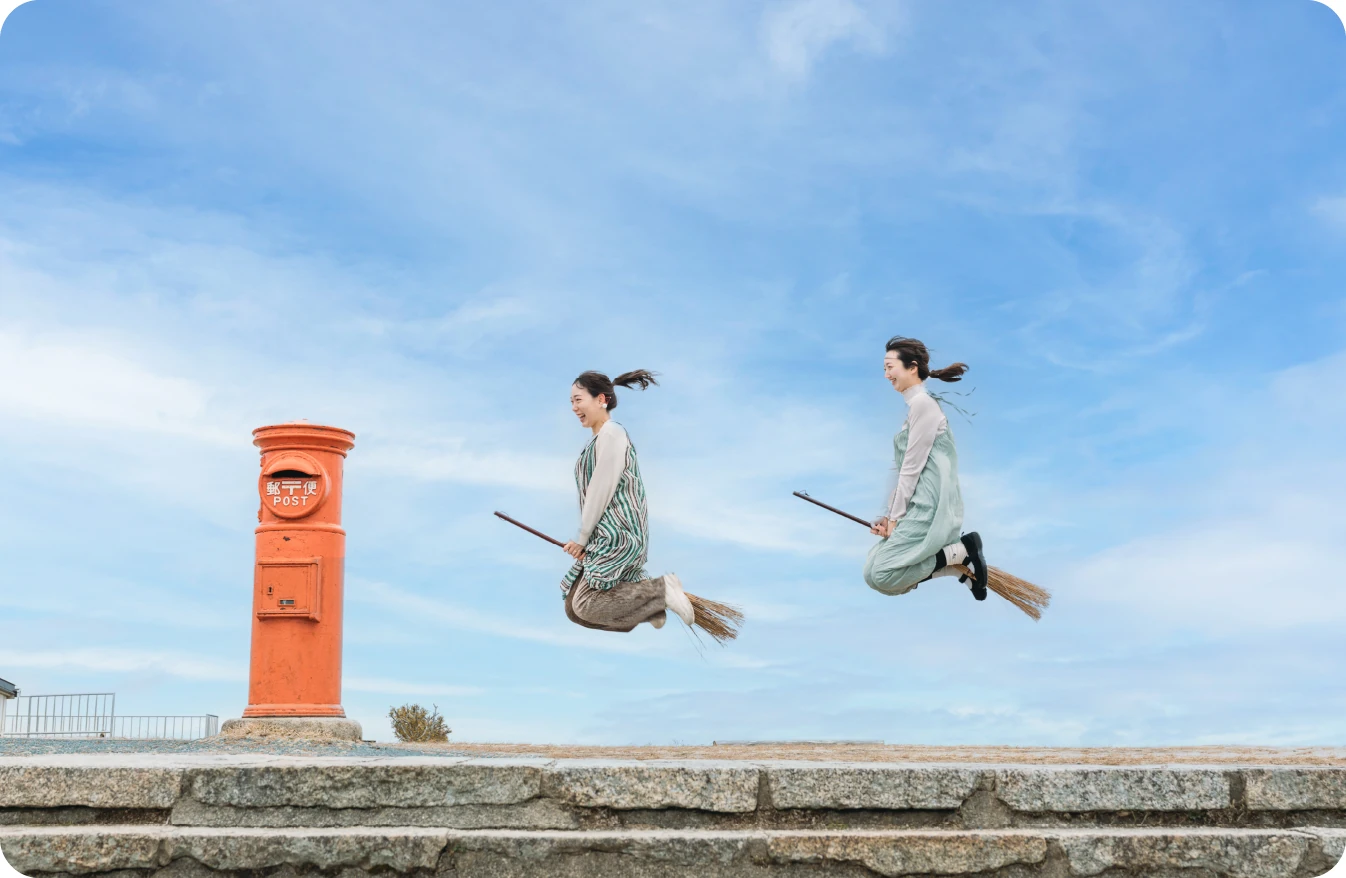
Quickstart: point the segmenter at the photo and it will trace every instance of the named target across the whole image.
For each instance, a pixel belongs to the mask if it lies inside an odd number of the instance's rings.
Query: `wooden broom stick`
[[[1050,593],[1040,587],[1005,572],[988,564],[987,571],[987,587],[1013,604],[1036,621],[1040,619],[1042,610],[1050,604]],[[793,495],[869,528],[873,527],[872,523],[812,498],[805,492],[795,491]],[[965,565],[950,565],[951,568],[968,577],[973,577],[972,573]]]
[[[699,627],[715,640],[722,643],[736,638],[738,626],[742,624],[744,617],[738,607],[706,599],[690,593],[686,593],[687,597],[692,605],[695,626]],[[565,544],[497,510],[495,516],[559,547],[564,548]]]
[[[494,515],[512,524],[559,547],[563,548],[566,544],[520,522],[509,516],[497,510]]]

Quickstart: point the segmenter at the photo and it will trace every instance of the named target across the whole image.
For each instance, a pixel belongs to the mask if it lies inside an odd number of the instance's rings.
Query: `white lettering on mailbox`
[[[272,498],[273,506],[307,506],[309,497],[316,497],[318,490],[318,484],[316,480],[307,481],[286,479],[277,481],[267,481],[266,486],[266,495]],[[302,494],[295,494],[302,489]]]

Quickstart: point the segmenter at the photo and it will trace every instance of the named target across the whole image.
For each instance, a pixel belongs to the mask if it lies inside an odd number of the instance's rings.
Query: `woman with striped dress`
[[[580,526],[575,538],[563,547],[576,560],[561,583],[568,618],[584,627],[626,633],[644,621],[656,628],[663,627],[669,609],[690,627],[696,620],[692,604],[674,573],[652,578],[645,571],[648,549],[648,520],[645,491],[635,449],[623,427],[611,419],[610,412],[618,404],[614,386],[644,388],[657,383],[650,371],[638,370],[610,379],[602,373],[589,371],[580,375],[571,387],[571,407],[581,424],[592,431],[593,437],[579,457],[574,469],[580,504]]]

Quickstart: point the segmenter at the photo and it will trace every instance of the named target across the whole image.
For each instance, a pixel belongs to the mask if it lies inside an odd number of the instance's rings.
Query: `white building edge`
[[[4,679],[0,679],[0,734],[4,734],[7,702],[11,699],[17,698],[19,694],[19,690],[15,685]]]

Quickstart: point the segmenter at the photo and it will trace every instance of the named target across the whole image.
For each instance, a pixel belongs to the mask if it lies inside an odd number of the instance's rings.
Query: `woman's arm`
[[[912,401],[908,418],[908,440],[899,475],[898,485],[893,494],[888,513],[889,522],[899,521],[905,514],[938,433],[946,420],[937,403],[926,394],[919,394]]]
[[[610,421],[599,432],[595,444],[595,466],[582,503],[580,528],[575,540],[581,547],[585,546],[598,522],[613,497],[625,467],[629,439],[623,428]]]

